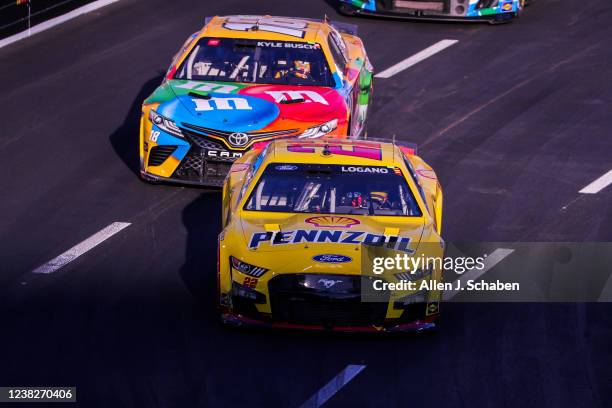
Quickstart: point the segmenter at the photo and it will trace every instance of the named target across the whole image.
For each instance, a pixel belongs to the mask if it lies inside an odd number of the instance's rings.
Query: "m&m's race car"
[[[192,35],[175,56],[163,82],[143,103],[140,131],[140,176],[147,181],[168,181],[220,187],[233,161],[240,157],[256,143],[279,138],[294,138],[313,139],[330,136],[358,138],[365,134],[367,113],[372,87],[372,67],[354,26],[305,19],[263,16],[210,17],[202,30]]]

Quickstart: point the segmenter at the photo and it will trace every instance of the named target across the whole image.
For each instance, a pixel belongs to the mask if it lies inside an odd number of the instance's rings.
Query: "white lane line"
[[[402,71],[407,69],[428,58],[453,45],[456,44],[459,40],[448,39],[444,39],[433,45],[404,60],[381,72],[375,75],[376,78],[389,78],[397,74]]]
[[[115,222],[111,224],[55,258],[33,270],[32,272],[36,274],[49,274],[54,272],[61,268],[92,249],[130,225],[130,223],[120,222]]]
[[[463,288],[468,280],[476,280],[486,273],[505,258],[514,252],[514,249],[498,248],[486,257],[484,261],[484,269],[478,269],[474,268],[465,272],[459,279],[460,283]],[[462,291],[450,291],[444,292],[443,299],[446,301],[451,299]]]
[[[579,191],[579,193],[586,194],[595,194],[599,192],[605,188],[612,183],[612,169],[605,174],[594,181]]]
[[[612,275],[610,275],[602,291],[598,301],[601,302],[612,302]]]
[[[47,30],[58,25],[82,15],[116,2],[120,0],[97,0],[63,15],[57,17],[46,21],[32,27],[29,31],[27,30],[6,38],[0,41],[0,48],[21,40],[30,36]]]
[[[364,365],[349,365],[344,369],[322,388],[308,400],[301,405],[300,408],[318,408],[331,398],[342,388],[347,384],[363,370],[367,367]]]

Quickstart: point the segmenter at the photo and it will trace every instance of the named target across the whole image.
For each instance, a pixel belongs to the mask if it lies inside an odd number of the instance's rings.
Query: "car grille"
[[[200,150],[192,148],[185,157],[175,172],[172,178],[215,186],[222,186],[226,175],[228,174],[234,159],[227,158],[223,159],[205,160]]]
[[[225,178],[230,169],[232,164],[236,159],[236,157],[223,156],[223,154],[228,154],[232,156],[235,154],[242,154],[240,150],[229,149],[221,143],[210,138],[204,134],[189,130],[184,126],[189,126],[193,128],[198,128],[192,125],[184,125],[181,129],[184,136],[191,146],[189,151],[175,172],[172,178],[205,185],[218,186],[222,186]],[[218,154],[211,156],[210,153],[214,151]]]
[[[393,0],[392,4],[393,8],[396,12],[403,12],[420,11],[442,13],[448,13],[450,10],[450,0]]]
[[[177,148],[177,146],[169,145],[160,145],[152,148],[149,154],[148,162],[148,166],[158,166],[164,163],[167,159]]]
[[[273,321],[307,325],[320,325],[326,327],[383,325],[386,316],[389,294],[384,296],[381,302],[362,302],[361,295],[361,276],[293,274],[289,275],[280,275],[271,279],[269,283],[269,290]],[[305,287],[304,282],[311,278],[343,281],[344,288]]]
[[[226,148],[220,144],[209,139],[204,135],[184,130],[182,132],[191,145],[195,145],[201,148],[205,149],[222,150],[226,150]]]
[[[182,123],[184,129],[194,136],[194,133],[189,131],[194,131],[205,134],[203,135],[195,134],[195,135],[200,137],[208,135],[219,137],[223,139],[228,144],[226,145],[243,149],[258,140],[279,137],[286,137],[295,136],[299,130],[297,129],[273,131],[257,132],[245,132],[249,139],[248,143],[242,146],[234,146],[229,140],[230,135],[236,132],[231,131],[224,131],[212,129],[190,124]]]

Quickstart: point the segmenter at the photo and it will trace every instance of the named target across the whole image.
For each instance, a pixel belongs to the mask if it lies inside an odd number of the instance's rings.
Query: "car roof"
[[[269,152],[266,156],[266,162],[285,163],[350,165],[363,166],[397,166],[401,157],[395,144],[388,142],[342,139],[279,139],[270,143]],[[326,145],[328,154],[323,154]],[[345,151],[350,154],[340,154]]]
[[[312,43],[320,43],[325,40],[330,30],[330,25],[324,20],[314,20],[302,18],[286,17],[281,17],[266,15],[232,15],[228,16],[215,16],[206,25],[200,33],[200,37],[240,38],[244,39],[267,40],[273,40]],[[286,21],[299,27],[303,24],[304,28],[299,29],[304,32],[302,37],[263,30],[261,27],[265,27],[266,23],[273,25],[275,21]],[[234,23],[237,21],[253,22],[253,26],[259,25],[261,29],[244,31],[226,28],[227,23]]]

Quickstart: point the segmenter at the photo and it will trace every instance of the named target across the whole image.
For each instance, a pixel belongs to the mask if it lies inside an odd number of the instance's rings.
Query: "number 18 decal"
[[[157,142],[159,135],[160,137],[160,132],[158,131],[152,130],[150,134],[149,140],[153,142]]]

